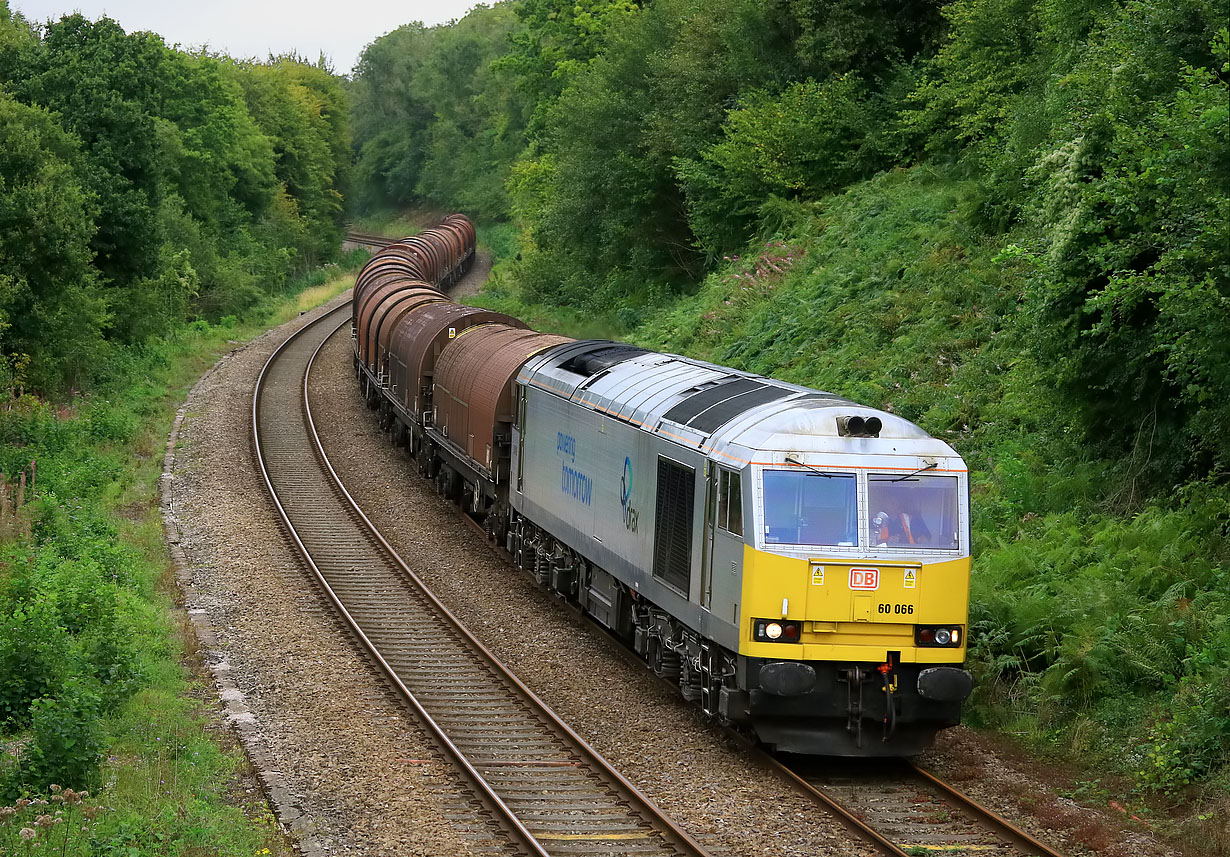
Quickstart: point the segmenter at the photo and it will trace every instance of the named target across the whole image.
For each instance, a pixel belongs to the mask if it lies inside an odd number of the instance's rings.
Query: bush
[[[0,727],[7,729],[28,725],[32,716],[32,703],[37,699],[55,695],[63,688],[75,669],[72,656],[72,640],[59,622],[59,613],[49,599],[39,598],[32,600],[5,601],[0,617]]]
[[[71,782],[88,789],[96,789],[99,783],[99,770],[104,748],[104,736],[99,716],[99,698],[84,681],[74,680],[66,684],[56,696],[37,699],[31,707],[33,739],[16,769],[8,774],[4,787],[9,799],[21,791],[44,792],[53,783]]]
[[[853,75],[843,75],[822,83],[811,79],[792,84],[778,95],[761,89],[745,94],[738,109],[728,112],[721,140],[707,149],[700,158],[678,158],[674,166],[687,195],[690,223],[699,240],[712,255],[728,252],[744,242],[764,201],[772,196],[814,198],[868,176],[884,165],[886,159],[868,145],[876,132],[874,116],[881,112],[872,108],[864,86]]]

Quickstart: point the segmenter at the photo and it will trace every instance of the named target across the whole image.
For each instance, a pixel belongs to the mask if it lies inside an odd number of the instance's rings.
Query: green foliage
[[[19,13],[15,14],[10,10],[8,0],[0,0],[0,82],[6,82],[14,78],[18,69],[22,68],[29,60],[30,54],[37,48],[38,42],[37,30]]]
[[[311,306],[292,300],[261,307],[255,322],[232,318],[224,329],[199,320],[140,346],[114,346],[97,373],[97,392],[57,406],[27,394],[0,406],[0,471],[10,476],[37,462],[37,487],[30,487],[18,516],[29,525],[0,547],[0,737],[11,752],[0,754],[0,795],[44,792],[51,782],[81,788],[103,783],[108,811],[66,846],[66,854],[148,854],[202,852],[239,855],[259,853],[262,846],[287,855],[259,795],[238,808],[232,788],[237,759],[211,739],[212,716],[200,711],[199,694],[184,672],[164,580],[167,563],[156,496],[161,444],[176,404],[202,369],[242,340]],[[294,281],[293,289],[308,288],[340,272],[332,268]],[[349,260],[351,276],[367,255],[362,252]],[[332,298],[340,285],[317,295]],[[0,826],[0,850],[7,844]]]
[[[1026,93],[1033,79],[1039,29],[1036,0],[956,0],[942,9],[949,31],[911,98],[916,110],[906,116],[906,121],[926,133],[930,149],[946,152],[1008,133],[1018,99]]]
[[[1230,176],[1223,167],[1230,159],[1230,88],[1211,69],[1183,65],[1173,96],[1134,116],[1128,106],[1109,114],[1083,138],[1056,148],[1038,166],[1043,175],[1037,217],[1048,225],[1045,257],[1040,259],[1036,293],[1040,358],[1054,361],[1060,383],[1082,409],[1089,432],[1109,449],[1136,458],[1142,477],[1156,484],[1230,465],[1230,351],[1225,347],[1226,319],[1230,317]],[[1228,62],[1225,29],[1215,42],[1219,65]]]
[[[100,781],[99,766],[104,748],[104,735],[98,718],[99,698],[79,681],[69,681],[56,696],[37,699],[31,707],[33,739],[19,767],[9,774],[8,799],[25,790],[42,791],[53,783],[70,782],[79,784],[79,788],[96,789]]]
[[[526,263],[514,273],[531,300],[563,300],[593,309],[643,304],[651,295],[683,290],[722,255],[743,244],[768,196],[802,197],[835,189],[907,158],[912,146],[893,125],[920,53],[925,51],[938,18],[927,4],[809,3],[765,4],[734,0],[712,3],[674,0],[651,5],[607,33],[606,46],[545,111],[545,127],[514,178],[515,209],[528,233]]]
[[[235,73],[256,126],[273,147],[275,177],[281,187],[264,212],[276,234],[300,239],[301,256],[299,273],[333,257],[341,237],[342,199],[338,188],[344,183],[349,163],[349,132],[340,84],[329,72],[288,56],[264,65],[255,64],[238,68]]]
[[[611,30],[618,27],[636,14],[641,4],[632,0],[589,0],[567,3],[556,0],[524,0],[514,7],[520,26],[510,34],[511,49],[498,60],[500,68],[512,72],[520,89],[527,94],[539,112],[532,118],[531,127],[539,131],[545,121],[545,109],[601,51]]]
[[[357,209],[362,212],[417,203],[464,210],[484,218],[508,216],[508,201],[504,185],[512,162],[525,144],[524,98],[516,91],[510,70],[494,62],[505,52],[516,18],[510,5],[481,8],[451,25],[427,29],[418,24],[407,25],[374,41],[364,52],[350,88],[358,153],[355,175]]]
[[[1111,746],[1132,745],[1132,755],[1104,758],[1105,763],[1135,777],[1143,787],[1174,791],[1207,778],[1225,764],[1230,748],[1230,676],[1225,669],[1230,648],[1230,554],[1224,549],[1230,509],[1224,490],[1210,485],[1191,492],[1178,508],[1152,507],[1128,519],[1095,514],[1061,513],[1035,519],[1009,540],[999,530],[986,532],[975,575],[974,658],[980,674],[980,704],[996,718],[1005,716],[1007,707],[1032,713],[1044,733],[1058,736],[1084,712],[1095,711],[1106,729],[1114,730]],[[1076,749],[1101,759],[1102,749],[1096,742]]]
[[[325,70],[290,57],[242,67],[222,58],[178,52],[151,33],[126,34],[115,21],[70,15],[36,30],[0,7],[0,339],[3,386],[54,394],[97,383],[94,372],[112,343],[145,343],[199,313],[211,318],[248,311],[292,276],[333,256],[340,242],[341,185],[347,182],[350,158],[348,123],[340,83]]]
[[[31,717],[31,705],[35,700],[52,695],[64,687],[71,670],[70,657],[71,642],[58,624],[59,615],[54,605],[44,601],[29,601],[6,604],[6,610],[0,618],[0,728],[28,725]]]
[[[13,87],[23,100],[59,112],[67,129],[83,142],[87,163],[83,174],[99,203],[98,229],[92,241],[102,275],[122,289],[141,277],[153,275],[158,243],[156,212],[165,192],[172,166],[171,149],[176,145],[175,129],[160,112],[152,110],[161,79],[170,72],[171,54],[158,37],[149,33],[127,36],[116,22],[105,18],[93,23],[77,13],[46,25],[40,47]]]
[[[749,230],[764,200],[770,196],[811,197],[849,185],[856,178],[869,176],[886,162],[870,146],[874,130],[869,118],[877,113],[865,99],[862,84],[847,74],[823,84],[810,80],[792,84],[779,96],[760,90],[748,94],[739,108],[729,113],[723,129],[724,139],[708,148],[699,160],[684,158],[676,160],[675,169],[689,199],[689,221],[699,240],[713,254],[736,247]]]
[[[0,91],[0,351],[5,359],[6,386],[56,387],[64,383],[79,384],[89,377],[90,366],[104,351],[103,328],[107,321],[106,304],[99,291],[89,245],[95,229],[95,197],[81,182],[79,147],[47,111],[20,104]]]

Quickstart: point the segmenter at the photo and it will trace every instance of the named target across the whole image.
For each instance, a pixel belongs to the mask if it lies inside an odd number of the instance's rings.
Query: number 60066
[[[878,605],[878,613],[884,614],[911,615],[914,611],[914,605],[910,604],[894,604],[882,603]]]

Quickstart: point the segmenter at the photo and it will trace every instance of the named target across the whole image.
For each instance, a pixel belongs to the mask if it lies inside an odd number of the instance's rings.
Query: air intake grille
[[[751,378],[737,377],[700,390],[675,405],[665,414],[665,418],[688,426],[707,435],[739,415],[760,405],[792,395],[791,390],[763,383]]]
[[[691,567],[692,527],[695,487],[695,470],[660,457],[658,461],[658,472],[653,575],[687,595],[689,589]]]

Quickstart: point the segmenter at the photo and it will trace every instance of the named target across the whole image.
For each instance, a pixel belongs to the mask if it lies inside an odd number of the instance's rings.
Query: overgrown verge
[[[181,662],[188,644],[171,613],[174,585],[163,536],[158,499],[161,453],[177,405],[195,379],[227,349],[346,289],[366,253],[349,256],[345,269],[331,266],[301,279],[285,298],[215,325],[200,320],[142,346],[114,351],[100,388],[59,405],[13,391],[0,406],[0,470],[8,476],[0,520],[3,555],[0,580],[0,802],[22,798],[48,801],[46,815],[54,820],[52,794],[59,787],[90,791],[93,819],[77,818],[71,836],[63,821],[40,828],[27,805],[11,815],[0,810],[0,853],[22,853],[21,827],[70,854],[112,855],[197,854],[241,855],[290,853],[262,799],[244,792],[235,777],[243,756],[218,741],[216,718],[198,700],[213,694],[195,681]]]

